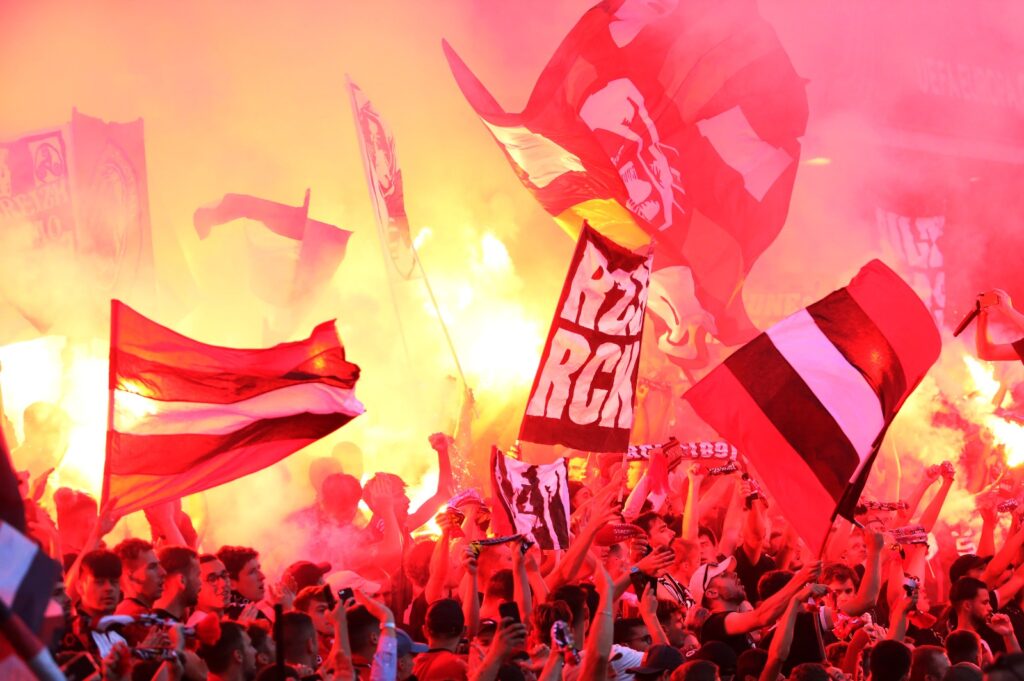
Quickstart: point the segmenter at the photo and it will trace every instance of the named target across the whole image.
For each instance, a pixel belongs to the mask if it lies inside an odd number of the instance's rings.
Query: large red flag
[[[360,368],[348,361],[332,321],[317,326],[307,339],[262,349],[235,349],[202,344],[157,324],[117,300],[112,303],[110,371],[111,420],[104,477],[103,500],[117,498],[117,507],[126,513],[213,487],[262,469],[334,431],[364,411],[353,392]]]
[[[940,355],[941,340],[932,315],[910,287],[881,261],[868,262],[847,286],[784,319],[732,354],[684,395],[699,415],[747,457],[784,515],[816,555],[825,541],[834,513],[851,514],[882,438],[896,413]]]
[[[785,221],[807,118],[806,91],[772,28],[759,14],[753,0],[681,0],[659,3],[607,0],[590,9],[571,30],[541,74],[522,113],[506,113],[447,43],[443,46],[459,86],[503,150],[522,182],[569,233],[577,236],[584,220],[604,235],[631,249],[655,240],[659,270],[652,276],[652,291],[664,277],[665,299],[651,306],[670,326],[662,344],[671,352],[688,294],[695,294],[712,319],[718,339],[731,344],[746,341],[756,333],[742,303],[741,286],[754,261],[774,239]],[[672,270],[682,267],[693,270],[684,276]]]

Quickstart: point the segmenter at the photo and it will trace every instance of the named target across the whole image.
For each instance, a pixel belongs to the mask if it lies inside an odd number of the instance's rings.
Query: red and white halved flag
[[[855,502],[885,431],[904,402],[939,356],[942,342],[931,314],[913,291],[894,271],[876,259],[862,268],[849,285],[778,322],[729,357],[684,395],[703,419],[746,456],[783,513],[814,554],[820,551],[835,513],[844,513],[849,501]]]
[[[202,344],[155,323],[119,301],[112,301],[110,372],[111,410],[103,493],[104,500],[118,498],[117,508],[127,513],[220,485],[264,468],[331,433],[365,410],[353,393],[360,369],[348,361],[332,321],[318,325],[307,339],[262,349],[235,349]]]

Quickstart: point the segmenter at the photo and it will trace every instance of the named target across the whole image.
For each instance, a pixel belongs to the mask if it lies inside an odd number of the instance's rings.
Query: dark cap
[[[721,641],[708,641],[699,648],[690,659],[697,660],[704,660],[709,661],[717,665],[721,676],[730,676],[734,674],[737,666],[737,656],[735,650],[727,644]]]
[[[649,647],[643,658],[641,666],[625,670],[628,674],[643,675],[659,675],[667,671],[672,672],[684,662],[684,657],[677,649],[669,645],[661,644],[656,644]]]
[[[296,593],[306,587],[318,585],[323,576],[332,570],[330,563],[322,563],[316,564],[309,561],[299,561],[290,565],[284,572],[284,577],[294,579]]]
[[[400,657],[406,655],[413,655],[428,652],[429,646],[419,643],[414,642],[412,638],[404,631],[400,629],[396,629],[397,647],[397,655]]]
[[[465,620],[461,604],[456,600],[448,598],[436,601],[429,606],[426,614],[424,626],[430,633],[440,637],[445,637],[461,635],[465,625]]]
[[[981,557],[974,554],[966,554],[957,558],[951,565],[949,569],[950,582],[954,583],[962,577],[966,576],[969,571],[980,568],[985,568],[992,557]]]

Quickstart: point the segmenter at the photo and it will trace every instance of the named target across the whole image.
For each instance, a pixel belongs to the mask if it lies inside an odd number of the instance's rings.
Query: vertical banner
[[[922,298],[940,328],[944,326],[946,301],[946,273],[943,255],[939,245],[945,229],[945,217],[941,215],[918,217],[902,215],[876,207],[876,223],[889,247],[900,263],[901,269],[908,274],[908,283]]]
[[[26,136],[0,145],[0,228],[8,228],[19,222],[31,226],[33,231],[33,245],[38,247],[46,245],[72,245],[74,238],[74,215],[69,178],[67,132],[61,128]]]
[[[392,272],[404,279],[416,278],[416,255],[412,247],[409,225],[404,205],[404,194],[401,171],[398,165],[395,141],[390,129],[379,113],[358,86],[348,79],[348,85],[369,187],[377,218],[380,239]]]
[[[491,469],[493,493],[511,526],[505,529],[523,536],[537,544],[541,549],[567,549],[569,545],[569,517],[568,468],[566,459],[562,458],[551,464],[531,465],[509,457],[495,447],[492,447]],[[506,527],[500,521],[497,527]]]
[[[75,241],[76,252],[93,258],[97,264],[98,285],[111,295],[130,299],[153,294],[155,286],[153,279],[153,253],[145,156],[143,123],[141,119],[126,123],[109,123],[73,111],[70,125],[72,144],[71,166],[76,218]]]
[[[638,255],[610,241],[585,224],[573,257],[529,398],[520,433],[520,440],[544,444],[560,444],[579,450],[597,452],[626,450],[634,418],[634,404],[638,365],[652,259],[652,255]]]

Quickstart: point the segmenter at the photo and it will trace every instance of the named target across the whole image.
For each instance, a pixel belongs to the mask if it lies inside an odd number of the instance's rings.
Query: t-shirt
[[[413,672],[420,681],[468,681],[468,665],[466,660],[452,652],[444,649],[434,649],[414,657],[414,663]]]
[[[702,625],[700,639],[702,644],[712,641],[721,641],[733,648],[737,655],[748,649],[753,648],[754,644],[749,634],[729,635],[726,630],[725,621],[730,612],[718,612],[710,615]]]
[[[763,552],[756,564],[752,563],[744,548],[741,544],[734,553],[735,565],[735,571],[743,585],[749,602],[756,603],[759,599],[757,588],[761,576],[770,571],[776,569],[777,565],[774,560]]]

